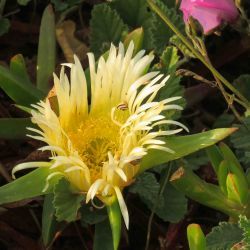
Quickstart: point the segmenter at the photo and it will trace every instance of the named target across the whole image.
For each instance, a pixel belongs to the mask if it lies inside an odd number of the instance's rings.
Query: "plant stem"
[[[0,18],[3,14],[4,9],[6,2],[6,0],[0,0]]]
[[[250,107],[250,103],[237,89],[220,74],[212,65],[208,63],[202,55],[195,49],[191,43],[179,30],[172,22],[161,10],[154,2],[153,0],[147,0],[148,3],[152,10],[169,26],[172,30],[181,40],[190,51],[210,70],[213,75],[217,78],[230,90],[242,101],[249,107]]]
[[[225,89],[223,85],[218,77],[212,73],[221,92],[229,107],[232,111],[235,116],[239,121],[240,122],[242,122],[241,116],[240,115],[236,109],[228,96],[228,94]],[[199,51],[203,56],[206,62],[211,66],[212,66],[212,64],[208,55],[205,44],[204,44],[203,40],[201,40],[199,41],[200,45],[200,49]],[[245,107],[245,104],[242,106]]]
[[[163,193],[169,180],[170,175],[172,167],[172,164],[170,163],[168,170],[165,176],[166,176],[165,180],[164,181],[160,191],[157,197],[151,212],[148,223],[147,234],[145,249],[146,250],[148,250],[149,246],[151,230],[151,227],[153,219],[159,200]]]

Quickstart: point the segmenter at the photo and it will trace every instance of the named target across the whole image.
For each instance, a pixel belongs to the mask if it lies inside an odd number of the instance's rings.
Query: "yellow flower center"
[[[101,177],[103,163],[108,160],[108,152],[110,151],[114,155],[118,154],[119,146],[119,141],[120,137],[119,132],[119,126],[112,122],[112,121],[108,116],[94,117],[90,117],[79,124],[77,128],[68,132],[69,139],[70,139],[74,148],[87,166],[90,170],[91,177],[92,181],[93,181]]]

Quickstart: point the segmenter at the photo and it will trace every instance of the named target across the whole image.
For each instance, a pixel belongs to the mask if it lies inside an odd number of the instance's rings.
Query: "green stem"
[[[115,198],[111,204],[107,206],[107,210],[110,224],[112,233],[113,242],[113,246],[114,250],[117,250],[119,245],[121,233],[121,216],[120,207],[118,202]]]
[[[233,104],[233,102],[231,102],[225,89],[222,83],[218,77],[212,73],[221,92],[229,107],[232,111],[235,116],[239,121],[240,122],[242,122],[242,120],[239,113],[237,111]],[[201,40],[199,41],[200,45],[200,49],[199,51],[203,56],[203,57],[208,64],[209,65],[212,67],[212,64],[208,55],[205,44],[204,44],[203,40]],[[242,106],[245,107],[245,104]],[[246,108],[247,110],[247,107]]]
[[[187,197],[200,203],[211,208],[218,210],[234,218],[238,218],[239,215],[243,213],[244,206],[233,201],[228,199],[226,195],[222,192],[218,186],[208,183],[204,181],[190,170],[186,168],[181,167],[171,176],[170,180],[171,184],[178,190],[184,193]]]
[[[250,107],[250,103],[249,102],[237,89],[220,74],[213,66],[209,64],[201,54],[192,46],[191,42],[187,40],[187,39],[171,21],[161,10],[154,2],[153,0],[147,0],[148,3],[151,8],[172,30],[181,40],[190,51],[209,69],[214,76],[215,76],[230,90],[249,107]]]
[[[151,227],[152,223],[156,208],[157,208],[161,195],[162,196],[167,184],[169,180],[170,175],[172,168],[171,162],[168,169],[168,171],[166,173],[163,178],[165,178],[163,184],[159,193],[157,197],[151,212],[149,219],[147,231],[147,236],[146,241],[145,250],[148,250],[149,246],[151,230]]]

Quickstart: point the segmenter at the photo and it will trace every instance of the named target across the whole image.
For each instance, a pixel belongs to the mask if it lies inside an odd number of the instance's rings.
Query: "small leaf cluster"
[[[129,190],[131,193],[135,193],[139,195],[140,199],[144,202],[151,211],[155,212],[156,215],[164,221],[173,222],[171,223],[176,223],[182,219],[187,211],[187,200],[184,195],[184,194],[175,189],[170,183],[166,185],[163,191],[161,184],[157,181],[156,176],[152,173],[146,172],[139,176],[135,184],[131,186]]]
[[[239,216],[238,223],[224,222],[220,222],[218,226],[213,227],[210,233],[205,237],[199,225],[195,224],[190,224],[187,229],[187,233],[189,244],[190,250],[238,250],[236,249],[244,250],[248,250],[250,246],[250,220],[245,217],[247,216]]]
[[[122,41],[127,32],[139,27],[143,27],[145,34],[143,44],[143,48],[150,50],[154,49],[157,54],[161,55],[165,48],[169,45],[169,41],[173,34],[170,28],[167,27],[157,15],[150,11],[145,0],[129,0],[125,1],[121,0],[117,0],[110,3],[105,3],[94,6],[90,26],[91,31],[90,42],[90,46],[92,51],[99,56],[107,50],[107,47],[111,42],[117,45],[119,41]],[[159,6],[182,31],[184,26],[180,15],[171,3],[167,5],[162,2],[164,1],[156,0]]]
[[[38,49],[37,72],[37,79],[36,84],[33,84],[29,76],[23,56],[19,54],[13,57],[10,62],[9,69],[0,65],[0,88],[14,101],[16,106],[22,110],[29,113],[30,111],[30,105],[36,103],[45,98],[50,87],[50,78],[55,69],[56,42],[55,41],[55,17],[51,6],[48,6],[44,11],[40,28],[40,32]],[[6,139],[22,139],[26,138],[26,127],[32,126],[30,118],[0,118],[0,129],[1,127],[0,137]]]

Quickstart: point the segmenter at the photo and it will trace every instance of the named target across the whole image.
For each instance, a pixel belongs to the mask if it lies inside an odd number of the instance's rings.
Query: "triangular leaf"
[[[205,148],[214,144],[223,139],[235,131],[235,128],[229,128],[227,129],[217,129],[192,135],[184,136],[179,136],[167,137],[165,140],[166,146],[176,153],[168,153],[158,150],[149,150],[148,154],[143,158],[140,168],[140,173],[154,166],[162,164],[183,157],[199,150]]]
[[[42,99],[44,96],[42,92],[38,90],[35,86],[26,82],[21,82],[25,80],[15,75],[8,69],[4,67],[0,66],[0,88],[2,88],[8,96],[18,104],[26,106],[28,106],[33,103],[35,103]]]
[[[28,75],[26,66],[25,61],[22,55],[23,54],[18,54],[11,58],[10,65],[10,70],[13,74],[18,76],[18,77],[22,78],[21,84],[22,83],[26,84],[24,83],[32,84],[30,80],[29,75]]]
[[[50,87],[49,84],[49,80],[52,76],[53,73],[55,69],[56,46],[55,29],[55,19],[53,10],[52,5],[48,5],[44,11],[40,27],[39,43],[38,47],[37,70],[37,88],[44,92],[45,93],[47,93]]]
[[[30,173],[23,176],[4,186],[0,187],[0,205],[2,204],[14,202],[46,194],[51,192],[51,188],[56,180],[54,179],[51,180],[49,188],[44,192],[43,191],[44,188],[46,184],[46,179],[50,172],[49,168],[45,167],[47,168],[39,168],[35,170]]]
[[[56,211],[56,216],[58,221],[65,221],[70,222],[76,220],[77,216],[78,209],[80,208],[82,202],[85,198],[86,197],[82,194],[81,194],[75,190],[73,188],[70,184],[65,178],[61,178],[57,184],[55,185],[54,192],[54,201],[53,201]]]

